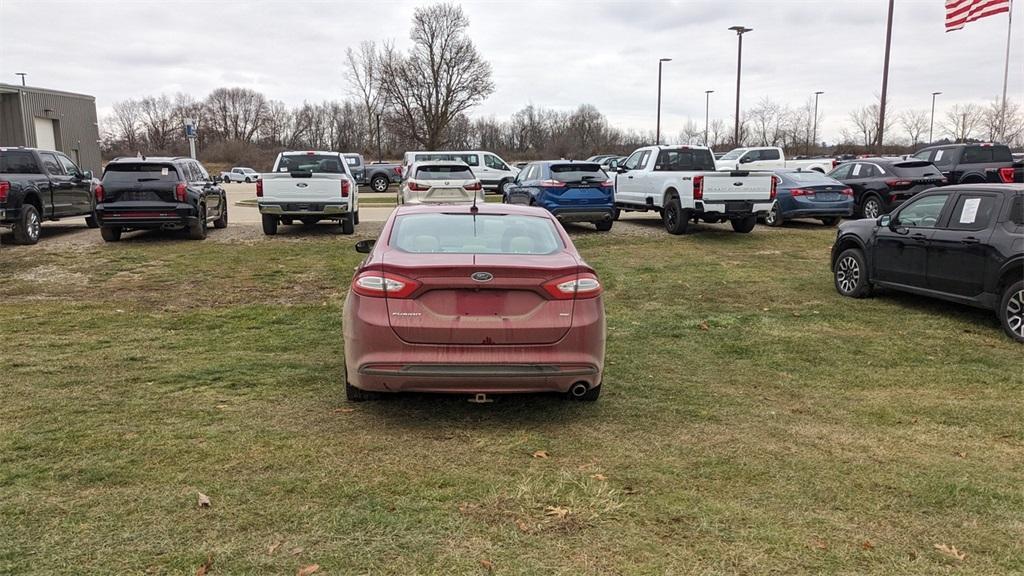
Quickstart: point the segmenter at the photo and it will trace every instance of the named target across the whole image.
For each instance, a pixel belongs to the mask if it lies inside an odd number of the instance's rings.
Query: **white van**
[[[480,181],[485,189],[505,193],[520,171],[511,166],[497,155],[486,151],[413,151],[404,153],[402,166],[404,179],[407,172],[407,168],[415,162],[428,161],[461,161],[468,165],[474,174]]]

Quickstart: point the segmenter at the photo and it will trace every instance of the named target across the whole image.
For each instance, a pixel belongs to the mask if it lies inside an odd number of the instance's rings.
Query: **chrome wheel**
[[[386,178],[375,178],[372,182],[372,187],[375,192],[384,192],[387,190],[389,183]]]
[[[41,228],[41,222],[37,213],[33,212],[29,213],[26,219],[26,232],[28,236],[33,242],[39,239]]]
[[[873,198],[869,198],[864,205],[863,212],[865,218],[876,219],[880,215],[881,209],[879,202]]]
[[[853,256],[846,256],[840,260],[836,268],[836,283],[842,293],[847,294],[851,293],[859,286],[861,275],[859,264]]]
[[[1007,325],[1012,333],[1020,338],[1024,338],[1024,290],[1020,290],[1010,296],[1007,302],[1005,312]]]
[[[765,216],[765,223],[771,226],[775,226],[778,220],[778,208],[777,204],[773,204],[772,208],[768,212]]]

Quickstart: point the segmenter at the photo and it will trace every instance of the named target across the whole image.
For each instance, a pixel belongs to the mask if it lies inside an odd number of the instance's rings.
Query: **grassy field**
[[[242,242],[152,240],[64,249],[49,245],[0,250],[0,320],[4,345],[0,366],[0,574],[191,574],[212,559],[208,574],[291,574],[316,563],[320,574],[1007,574],[1024,572],[1024,349],[1004,336],[990,313],[888,293],[865,301],[840,300],[831,285],[826,259],[834,231],[812,225],[740,235],[704,226],[697,235],[630,234],[622,222],[610,236],[573,228],[579,248],[607,284],[608,355],[602,399],[593,405],[546,397],[507,398],[482,407],[458,398],[413,397],[348,406],[342,392],[341,305],[356,262],[352,236]],[[199,493],[209,496],[211,507],[198,506]]]

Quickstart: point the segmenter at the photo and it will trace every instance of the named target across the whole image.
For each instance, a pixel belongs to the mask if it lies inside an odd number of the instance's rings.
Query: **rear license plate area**
[[[295,212],[310,211],[315,211],[317,212],[322,211],[322,207],[317,204],[286,204],[286,210]]]
[[[743,201],[725,201],[725,208],[726,212],[749,212],[753,210],[753,205],[751,202]]]

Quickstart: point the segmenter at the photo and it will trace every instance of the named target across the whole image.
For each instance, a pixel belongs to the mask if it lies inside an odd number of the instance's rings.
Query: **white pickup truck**
[[[700,146],[662,146],[641,147],[617,167],[615,194],[616,217],[623,211],[656,211],[661,213],[666,230],[673,234],[686,234],[691,223],[699,220],[710,223],[729,221],[736,232],[748,233],[755,227],[758,214],[767,213],[774,201],[777,179],[773,174],[742,171],[716,172],[713,154],[709,148]]]
[[[226,183],[233,182],[240,182],[249,183],[257,181],[261,176],[254,169],[246,167],[233,167],[229,172],[221,172],[221,180]]]
[[[738,170],[762,170],[793,169],[812,170],[822,173],[830,173],[837,163],[836,159],[828,158],[819,158],[796,160],[787,160],[782,149],[777,147],[746,147],[733,149],[717,160],[716,165],[717,170],[725,171]]]
[[[279,224],[291,225],[296,220],[311,226],[322,220],[332,220],[340,222],[343,234],[352,234],[359,219],[358,187],[342,154],[337,152],[313,151],[287,151],[279,154],[274,164],[273,172],[263,175],[257,182],[257,202],[262,218],[263,231],[267,235],[275,235]]]

